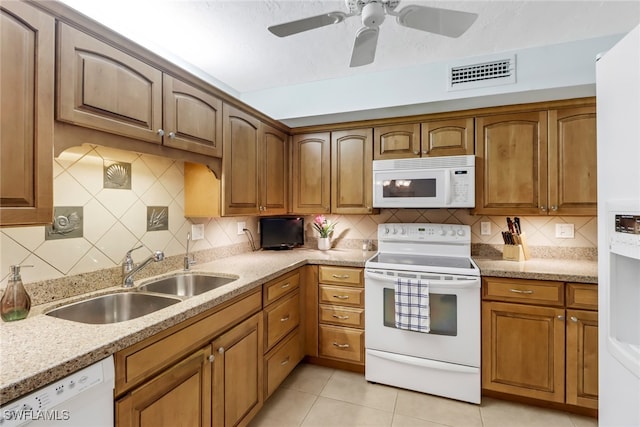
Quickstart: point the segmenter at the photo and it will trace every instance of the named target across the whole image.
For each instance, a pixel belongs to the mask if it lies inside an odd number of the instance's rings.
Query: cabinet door
[[[213,342],[214,362],[212,388],[213,407],[212,426],[227,426],[246,425],[260,409],[263,403],[263,332],[262,313],[258,313],[221,336]]]
[[[222,179],[223,196],[222,207],[222,215],[244,215],[257,214],[259,210],[258,181],[258,151],[260,128],[260,121],[254,117],[230,105],[224,104],[223,109],[223,134],[224,148]]]
[[[567,310],[567,339],[566,350],[567,354],[566,367],[566,403],[596,409],[598,408],[598,313],[594,311],[574,310]]]
[[[564,309],[538,306],[492,302],[483,302],[482,315],[482,385],[485,389],[556,402],[564,402],[565,354],[565,332]]]
[[[211,363],[209,359],[211,348],[207,346],[178,363],[153,379],[134,390],[115,403],[116,425],[123,427],[154,427],[163,425],[170,426],[211,426]]]
[[[426,122],[421,124],[421,142],[422,156],[445,156],[474,154],[474,119],[470,117],[468,118],[452,119]]]
[[[54,19],[23,2],[1,2],[0,11],[0,120],[0,226],[45,224],[51,223],[53,214],[53,112],[54,74]]]
[[[259,148],[259,156],[261,168],[260,177],[260,213],[270,215],[287,213],[288,209],[287,197],[288,191],[288,136],[284,133],[270,126],[264,125],[262,135],[262,142]]]
[[[420,126],[417,122],[413,124],[407,124],[384,126],[374,128],[374,153],[373,157],[375,160],[420,157]]]
[[[163,83],[164,87],[164,126],[165,136],[164,145],[175,148],[207,155],[214,157],[222,157],[222,101],[212,95],[168,75],[164,75]]]
[[[488,214],[533,215],[546,214],[547,208],[547,111],[542,111],[476,117],[476,201],[475,214]]]
[[[355,130],[331,132],[331,212],[337,214],[367,214],[372,212],[373,201],[372,172],[373,149],[372,144],[372,129],[359,129]]]
[[[549,110],[549,215],[597,215],[597,155],[596,132],[596,115],[595,106],[578,108],[554,110]]]
[[[58,33],[57,115],[57,120],[160,144],[163,136],[157,131],[162,128],[162,72],[115,48],[65,24],[59,24]]]
[[[330,133],[323,133],[294,135],[292,143],[292,212],[301,214],[330,213],[331,176],[330,163]]]

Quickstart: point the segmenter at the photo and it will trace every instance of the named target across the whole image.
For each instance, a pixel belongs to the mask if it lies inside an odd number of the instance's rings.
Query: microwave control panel
[[[452,202],[464,203],[475,197],[472,185],[473,185],[473,179],[474,169],[458,169],[453,171],[452,172]]]

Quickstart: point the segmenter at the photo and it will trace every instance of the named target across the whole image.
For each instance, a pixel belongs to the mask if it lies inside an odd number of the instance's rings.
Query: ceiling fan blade
[[[268,30],[278,37],[284,37],[306,31],[325,26],[342,22],[346,17],[351,16],[342,12],[337,11],[306,18],[268,27]]]
[[[355,40],[351,58],[350,67],[357,67],[369,64],[374,61],[378,37],[379,31],[378,27],[371,28],[367,27],[363,27],[358,32]]]
[[[464,33],[475,21],[478,15],[473,13],[424,6],[410,5],[397,12],[397,22],[401,25],[411,28],[434,33],[450,37],[458,37]]]

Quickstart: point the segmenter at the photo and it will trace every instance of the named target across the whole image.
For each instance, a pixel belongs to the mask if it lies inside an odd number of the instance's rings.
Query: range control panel
[[[389,223],[378,225],[378,239],[385,241],[404,241],[408,242],[415,241],[451,243],[469,243],[471,240],[471,231],[470,226],[458,224],[443,224],[421,223]]]

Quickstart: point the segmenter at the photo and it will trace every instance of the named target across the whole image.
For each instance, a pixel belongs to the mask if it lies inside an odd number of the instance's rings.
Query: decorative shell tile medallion
[[[114,163],[105,161],[103,171],[103,187],[111,189],[131,189],[131,163]]]

